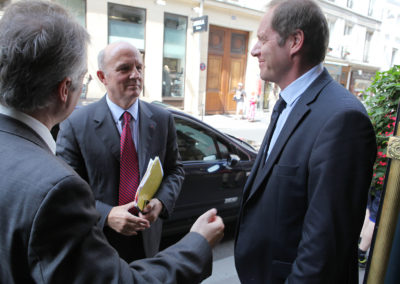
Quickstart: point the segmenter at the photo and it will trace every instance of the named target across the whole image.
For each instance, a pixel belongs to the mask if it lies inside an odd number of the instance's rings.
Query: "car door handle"
[[[209,173],[213,173],[219,170],[220,169],[220,165],[218,164],[216,164],[212,166],[208,168],[207,167],[207,172]]]

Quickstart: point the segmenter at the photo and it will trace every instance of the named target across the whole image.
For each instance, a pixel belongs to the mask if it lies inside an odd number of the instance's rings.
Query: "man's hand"
[[[211,247],[214,247],[222,238],[224,234],[224,224],[222,220],[217,214],[217,210],[215,208],[209,210],[199,217],[193,225],[190,231],[192,232],[196,232],[202,235],[209,243]]]
[[[139,217],[143,218],[147,220],[151,223],[155,222],[157,219],[159,215],[162,210],[163,205],[162,205],[161,201],[155,198],[153,199],[150,200],[150,201],[145,207],[143,211],[143,215],[142,213],[139,213]]]
[[[113,207],[110,212],[107,218],[107,225],[117,232],[127,236],[137,235],[137,231],[142,231],[150,227],[150,222],[143,218],[132,215],[128,210],[129,210],[135,206],[135,202],[131,202],[124,205]]]

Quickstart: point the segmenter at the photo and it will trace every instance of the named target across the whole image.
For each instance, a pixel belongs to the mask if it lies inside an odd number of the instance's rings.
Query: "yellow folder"
[[[163,176],[163,171],[161,163],[157,155],[154,159],[150,159],[148,166],[144,175],[139,185],[136,193],[135,200],[137,204],[136,206],[141,212],[147,204],[153,197],[157,191],[161,183]]]

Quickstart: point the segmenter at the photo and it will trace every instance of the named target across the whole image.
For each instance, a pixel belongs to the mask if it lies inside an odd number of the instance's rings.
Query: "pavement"
[[[269,124],[271,113],[270,111],[257,110],[254,121],[249,121],[246,119],[242,119],[233,114],[213,115],[197,116],[197,118],[201,120],[222,132],[229,134],[246,141],[257,149],[259,149]]]

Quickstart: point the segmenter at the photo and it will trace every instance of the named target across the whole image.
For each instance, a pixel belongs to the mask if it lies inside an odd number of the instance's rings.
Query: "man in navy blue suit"
[[[329,33],[326,20],[320,8],[312,0],[272,0],[257,32],[258,40],[252,51],[252,55],[258,58],[261,78],[275,83],[281,88],[280,98],[271,117],[271,121],[252,171],[245,186],[235,244],[235,263],[241,283],[358,283],[357,243],[363,219],[376,151],[375,135],[369,118],[362,104],[353,95],[332,79],[322,64],[328,45]]]

